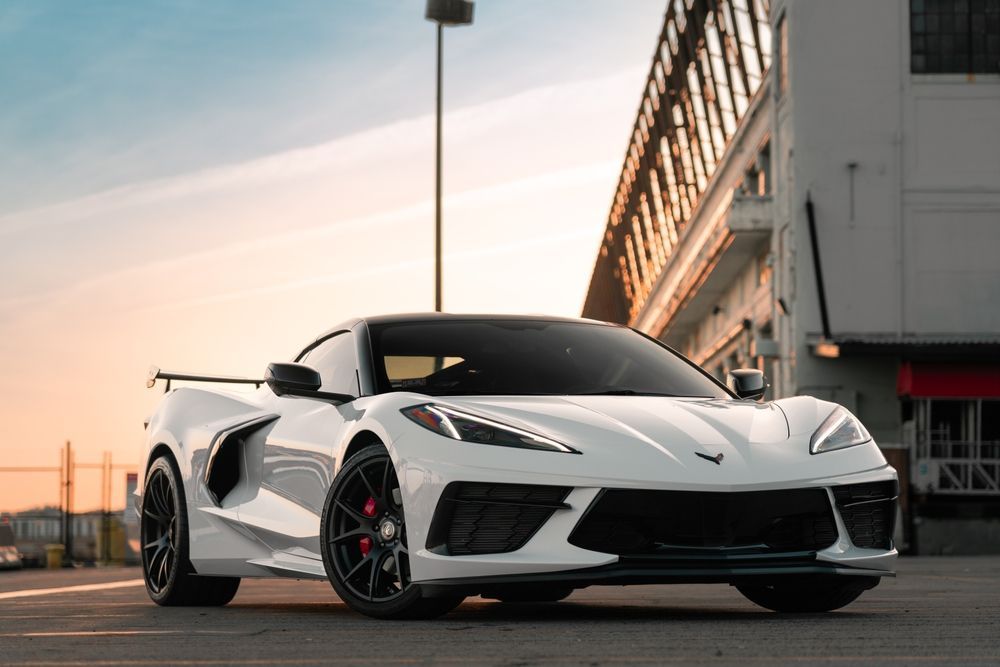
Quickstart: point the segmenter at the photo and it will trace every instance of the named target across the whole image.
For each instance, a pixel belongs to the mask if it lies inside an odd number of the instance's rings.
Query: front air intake
[[[569,537],[570,543],[581,548],[624,556],[652,556],[682,553],[692,557],[741,553],[774,554],[817,551],[834,544],[837,534],[829,499],[823,488],[763,491],[731,492],[607,489],[598,496]]]
[[[892,537],[895,519],[898,484],[894,479],[888,481],[836,486],[832,488],[838,511],[847,529],[851,541],[855,546],[863,548],[888,549],[892,548]]]
[[[512,552],[522,547],[556,510],[569,507],[563,502],[570,491],[569,487],[492,483],[453,482],[446,487],[436,508],[428,534],[427,548],[432,551],[453,556]]]

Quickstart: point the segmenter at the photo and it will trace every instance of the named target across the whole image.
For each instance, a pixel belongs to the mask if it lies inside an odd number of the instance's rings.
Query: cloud
[[[142,312],[163,312],[282,293],[316,286],[350,283],[432,266],[432,258],[424,257],[355,271],[316,275],[297,280],[211,295],[177,302],[160,304],[139,310]],[[450,253],[444,257],[444,261],[462,261],[483,259],[561,244],[568,242],[592,238],[591,230],[586,230],[534,237],[506,244]]]
[[[157,276],[168,281],[162,289],[151,290],[146,298],[175,302],[170,274],[259,256],[279,247],[292,254],[324,242],[350,243],[361,254],[391,237],[421,247],[424,238],[414,232],[431,214],[433,126],[430,116],[393,123],[318,145],[162,180],[130,185],[94,195],[0,218],[0,317],[65,296],[129,280],[140,286],[139,276]],[[603,220],[618,166],[619,132],[593,129],[611,124],[598,121],[629,108],[622,91],[632,89],[637,71],[628,70],[610,77],[533,89],[508,98],[453,111],[445,117],[445,166],[446,208],[467,211],[467,218],[449,236],[476,242],[476,233],[527,235],[574,225],[550,213],[561,204],[541,196],[547,189],[557,198],[580,183],[607,188],[587,214],[589,230]],[[508,218],[487,220],[500,205],[509,207]],[[189,286],[196,292],[214,287],[207,273],[201,284]],[[230,291],[221,275],[219,292]]]
[[[366,164],[371,162],[373,148],[403,154],[426,150],[432,138],[433,115],[425,115],[366,130],[313,146],[294,149],[235,164],[219,166],[165,179],[127,185],[68,201],[0,216],[0,237],[37,230],[41,227],[97,219],[125,209],[157,204],[208,194],[262,186],[274,186],[352,163]],[[509,97],[459,109],[446,113],[443,121],[448,144],[456,144],[468,138],[494,133],[502,127],[526,118],[550,118],[533,129],[554,132],[575,127],[560,128],[560,124],[576,111],[588,116],[602,115],[616,92],[633,89],[640,70],[628,69],[603,78],[533,88]]]

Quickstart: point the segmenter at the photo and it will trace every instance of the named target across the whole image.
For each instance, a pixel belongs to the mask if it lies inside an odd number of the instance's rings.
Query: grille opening
[[[453,482],[445,488],[434,514],[428,534],[427,548],[433,552],[451,555],[463,555],[505,553],[520,549],[557,509],[565,508],[564,500],[571,490],[567,487],[512,484]]]
[[[860,548],[890,549],[892,545],[892,536],[894,528],[898,493],[898,484],[894,479],[888,481],[836,486],[832,489],[839,513],[846,527],[852,543]]]
[[[625,556],[682,553],[693,555],[699,550],[716,554],[723,550],[745,553],[771,553],[813,551],[828,547],[837,540],[837,532],[828,496],[824,489],[811,489],[741,492],[709,492],[606,489],[598,496],[569,538],[570,543],[582,548]]]

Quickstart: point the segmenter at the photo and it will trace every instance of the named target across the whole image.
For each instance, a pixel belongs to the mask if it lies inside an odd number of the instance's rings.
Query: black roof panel
[[[495,314],[472,314],[426,312],[422,313],[389,314],[360,318],[367,323],[371,325],[410,323],[438,321],[534,321],[545,321],[618,326],[594,320],[543,315]]]

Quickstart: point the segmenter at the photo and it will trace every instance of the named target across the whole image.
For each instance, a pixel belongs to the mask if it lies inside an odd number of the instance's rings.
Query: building
[[[86,563],[103,562],[120,562],[128,559],[123,516],[123,512],[107,513],[100,511],[72,514],[72,560]],[[45,562],[45,545],[64,543],[64,513],[58,508],[46,507],[14,513],[0,513],[0,521],[11,526],[18,549],[22,553],[26,566],[43,566]]]
[[[766,371],[774,398],[805,393],[840,402],[859,415],[902,474],[905,539],[913,551],[928,553],[1000,550],[1000,0],[673,0],[669,5],[635,120],[583,312],[586,317],[627,323],[670,344],[723,379],[731,368],[753,366]]]

